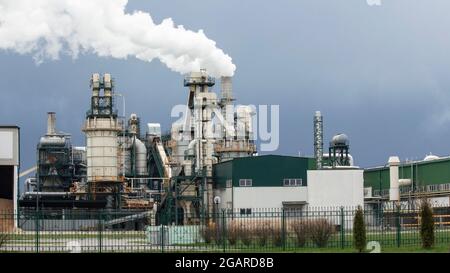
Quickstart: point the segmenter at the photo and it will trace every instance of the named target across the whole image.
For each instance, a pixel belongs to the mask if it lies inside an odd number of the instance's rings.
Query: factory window
[[[226,188],[231,188],[232,186],[232,180],[230,179],[228,180],[226,180]]]
[[[300,178],[287,178],[283,180],[283,186],[303,186],[302,179]]]
[[[437,187],[440,185],[428,185],[428,191],[435,192],[433,191],[438,191],[439,188]]]
[[[240,179],[239,182],[239,186],[242,187],[251,187],[252,185],[252,179]]]
[[[243,215],[250,215],[251,213],[251,208],[246,208],[248,209],[240,209],[240,214]]]

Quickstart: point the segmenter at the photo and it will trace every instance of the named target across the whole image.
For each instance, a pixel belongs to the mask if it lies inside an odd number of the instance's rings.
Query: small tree
[[[433,214],[431,206],[425,198],[421,203],[420,217],[421,221],[420,234],[422,242],[422,247],[427,249],[431,248],[434,244],[435,237],[434,234],[434,223]]]
[[[355,249],[362,253],[366,245],[366,231],[365,227],[363,210],[362,210],[361,206],[358,206],[358,208],[354,217],[353,226],[353,242]]]

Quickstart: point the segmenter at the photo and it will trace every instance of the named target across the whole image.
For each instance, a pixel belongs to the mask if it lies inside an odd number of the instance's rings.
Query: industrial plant
[[[350,207],[363,206],[374,211],[390,207],[393,201],[408,207],[416,207],[419,199],[425,196],[441,205],[448,206],[450,193],[448,167],[449,157],[441,158],[429,155],[422,161],[400,162],[399,157],[391,156],[386,166],[364,169],[355,166],[351,153],[349,137],[343,133],[337,134],[329,141],[328,152],[324,153],[324,119],[320,111],[316,111],[312,118],[312,144],[314,148],[314,157],[274,155],[259,155],[255,144],[253,117],[256,112],[249,106],[235,106],[231,77],[220,77],[220,94],[213,91],[216,81],[204,69],[190,73],[184,78],[183,85],[189,90],[184,118],[172,124],[170,133],[163,134],[160,123],[144,121],[136,114],[121,117],[116,105],[115,80],[110,74],[92,74],[90,81],[91,94],[82,128],[86,140],[85,145],[72,144],[71,135],[57,130],[57,112],[47,112],[47,132],[38,141],[36,147],[36,166],[11,178],[8,208],[14,208],[23,215],[32,214],[39,210],[55,212],[60,218],[68,214],[101,211],[120,211],[122,216],[107,223],[111,227],[135,229],[147,225],[187,225],[207,223],[215,212],[226,211],[230,214],[251,215],[253,210],[264,208],[280,208],[299,212],[312,207]],[[18,192],[18,178],[26,176],[23,193]],[[16,141],[9,140],[10,146],[19,145],[18,137]],[[18,218],[14,226],[23,226]]]
[[[80,211],[106,209],[127,211],[134,215],[133,220],[145,219],[149,213],[161,215],[165,212],[174,210],[174,216],[180,212],[190,213],[199,219],[212,212],[214,195],[214,179],[213,168],[216,164],[236,158],[256,155],[256,148],[252,134],[252,109],[246,106],[238,107],[234,114],[231,77],[221,77],[221,98],[209,89],[215,85],[215,80],[203,70],[189,74],[184,80],[184,86],[188,88],[187,118],[184,123],[173,123],[170,135],[162,135],[160,123],[147,123],[145,133],[142,128],[141,119],[134,113],[128,119],[120,118],[115,104],[114,81],[110,74],[93,74],[90,81],[91,97],[83,129],[86,139],[86,146],[73,146],[70,134],[58,132],[56,122],[56,113],[48,112],[47,133],[41,137],[37,145],[37,159],[36,166],[30,170],[36,170],[36,175],[25,180],[25,189],[18,201],[20,209],[23,213],[40,209],[59,211]],[[212,123],[215,112],[229,118],[220,125]],[[163,221],[174,221],[170,218]]]

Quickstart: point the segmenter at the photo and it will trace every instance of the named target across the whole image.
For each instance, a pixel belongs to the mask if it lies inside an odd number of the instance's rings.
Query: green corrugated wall
[[[283,186],[283,179],[288,178],[301,178],[303,183],[307,184],[307,169],[315,169],[315,162],[314,158],[274,155],[264,155],[252,157],[236,158],[231,161],[221,163],[214,165],[214,170],[215,182],[218,187],[225,187],[227,179],[233,179],[233,186],[238,187],[239,185],[239,179],[252,179],[253,187],[264,186]]]
[[[412,168],[410,163],[402,164],[399,168],[399,178],[412,178],[415,186],[421,186],[450,183],[450,158],[448,158],[430,161],[422,161],[417,163],[413,163]],[[380,190],[389,189],[389,171],[388,167],[367,169],[364,172],[364,187],[373,187],[373,190]]]

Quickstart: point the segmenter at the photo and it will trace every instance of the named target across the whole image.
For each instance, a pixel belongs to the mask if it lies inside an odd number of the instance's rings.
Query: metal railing
[[[66,212],[42,211],[16,213],[4,212],[0,213],[0,252],[278,252],[313,251],[320,248],[335,249],[353,249],[353,221],[356,210],[352,207],[330,207],[326,208],[245,209],[221,210],[207,215],[205,222],[192,214],[178,214],[178,221],[184,225],[159,225],[159,216],[152,213],[123,211],[119,212],[103,211]],[[367,241],[376,241],[384,248],[421,247],[419,210],[403,209],[384,209],[376,206],[365,208],[364,213]],[[435,231],[435,244],[450,246],[450,207],[434,207]],[[14,228],[14,223],[18,223],[18,228]]]
[[[408,186],[400,187],[400,192],[401,194],[416,193],[431,193],[442,192],[446,192],[450,191],[450,183],[446,183],[444,184],[437,184],[422,186],[416,187],[412,192],[411,187],[412,186]],[[385,196],[389,196],[389,189],[385,189],[381,190],[373,190],[373,196],[379,196],[383,197]]]

